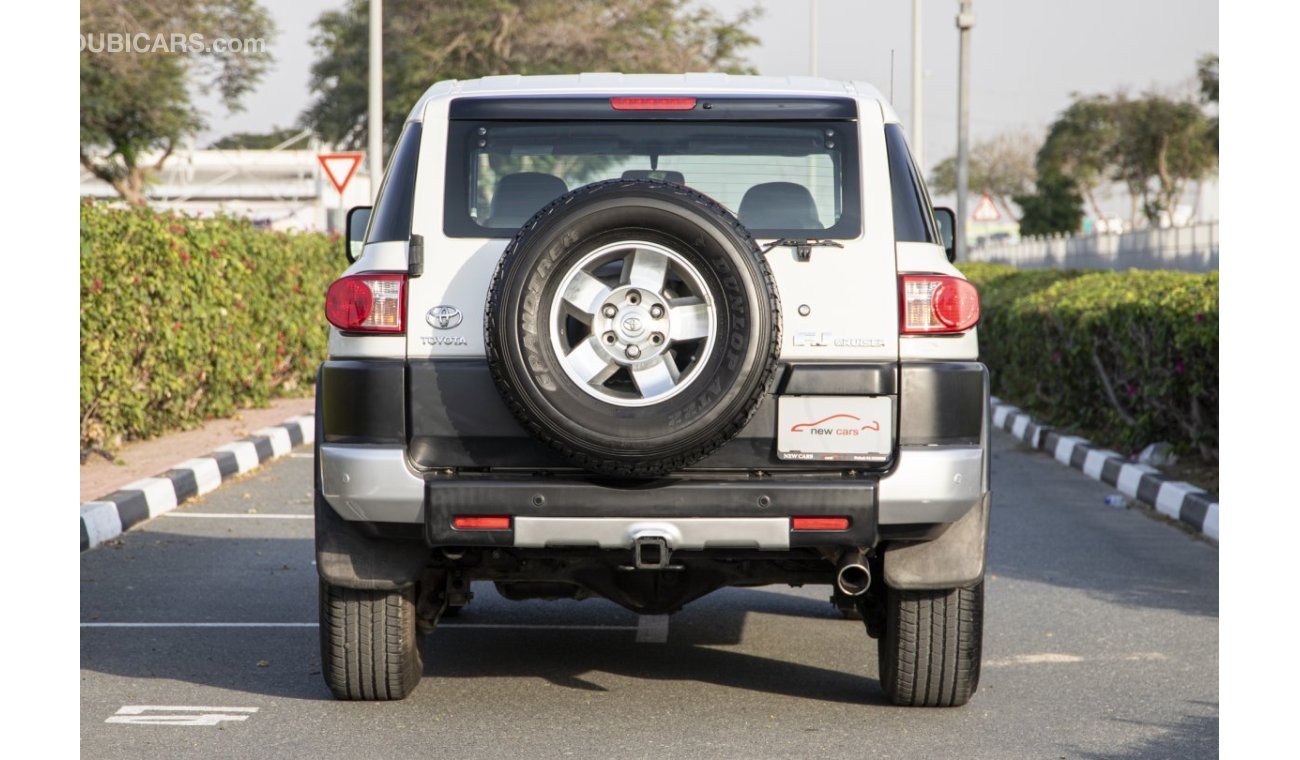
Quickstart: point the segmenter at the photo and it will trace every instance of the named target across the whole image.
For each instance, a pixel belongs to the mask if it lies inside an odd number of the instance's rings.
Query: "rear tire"
[[[399,700],[409,695],[422,677],[421,638],[417,632],[414,587],[384,591],[354,589],[332,585],[322,580],[320,584],[320,638],[323,675],[334,697],[341,700]]]
[[[973,586],[941,590],[887,590],[885,635],[878,643],[880,683],[885,693],[893,703],[905,706],[946,707],[964,705],[977,690],[981,664],[983,605],[983,581]]]

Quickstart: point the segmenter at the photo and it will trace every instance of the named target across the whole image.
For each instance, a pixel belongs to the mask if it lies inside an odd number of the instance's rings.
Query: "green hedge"
[[[327,331],[323,315],[324,291],[345,265],[341,248],[323,234],[290,234],[260,230],[248,221],[229,217],[198,219],[145,209],[122,209],[82,200],[80,212],[81,362],[80,404],[82,453],[94,448],[111,449],[126,440],[151,437],[170,430],[192,428],[211,418],[229,416],[238,409],[264,405],[271,397],[309,394],[317,366],[326,354]]]
[[[980,352],[990,369],[994,394],[1035,414],[1047,422],[1077,431],[1130,453],[1151,442],[1166,441],[1215,463],[1218,458],[1218,272],[1203,274],[1162,271],[1095,272],[1091,271],[1019,270],[1003,265],[968,263],[960,267],[979,288],[981,296]]]

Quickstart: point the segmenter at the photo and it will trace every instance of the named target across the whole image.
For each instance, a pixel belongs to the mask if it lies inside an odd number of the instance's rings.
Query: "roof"
[[[833,80],[814,77],[778,77],[705,73],[668,74],[584,73],[573,75],[549,75],[533,76],[511,75],[494,76],[471,80],[444,80],[431,86],[413,108],[409,120],[420,120],[429,101],[438,98],[455,96],[538,95],[573,94],[614,95],[628,94],[720,96],[741,93],[753,95],[797,96],[832,96],[853,97],[880,102],[886,121],[898,121],[890,105],[877,89],[868,83]]]

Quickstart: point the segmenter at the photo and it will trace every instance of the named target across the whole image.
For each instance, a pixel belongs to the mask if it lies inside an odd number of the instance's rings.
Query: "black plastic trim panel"
[[[980,445],[984,413],[988,400],[985,394],[985,377],[988,371],[983,364],[976,362],[904,362],[901,366],[901,381],[899,427],[899,445]]]
[[[695,517],[736,518],[812,516],[849,516],[852,525],[848,531],[791,532],[791,546],[847,545],[872,546],[876,538],[877,489],[875,480],[748,480],[694,480],[652,484],[642,487],[609,487],[590,481],[526,478],[511,479],[499,476],[491,479],[459,478],[426,480],[425,494],[426,536],[431,546],[513,546],[513,531],[455,531],[450,524],[455,515],[498,515],[540,517],[626,517],[671,519]]]
[[[898,391],[898,365],[891,363],[876,364],[801,364],[791,365],[777,392],[781,395],[895,395]]]
[[[322,365],[318,391],[322,400],[322,417],[316,423],[323,425],[325,443],[404,444],[406,439],[405,362],[400,360],[331,360]]]

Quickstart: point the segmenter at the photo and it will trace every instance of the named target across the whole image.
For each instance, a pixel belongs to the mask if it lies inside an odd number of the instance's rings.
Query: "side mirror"
[[[938,224],[943,246],[950,262],[955,261],[955,240],[956,218],[955,214],[951,209],[944,207],[934,207],[934,214]]]
[[[360,256],[363,248],[366,229],[372,212],[372,206],[356,206],[347,211],[346,220],[345,254],[349,262],[355,262]]]

